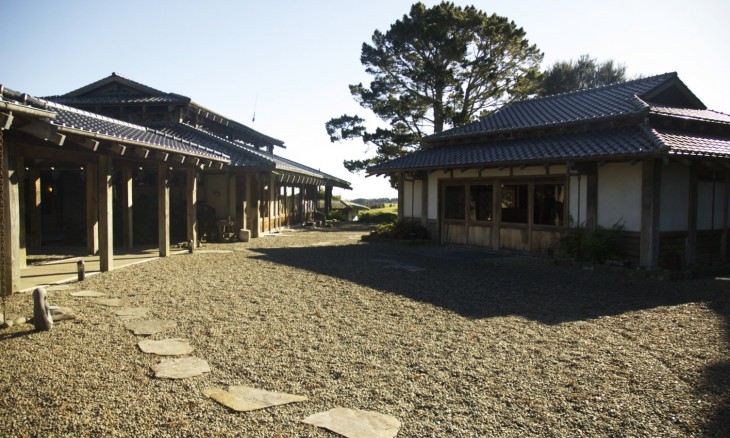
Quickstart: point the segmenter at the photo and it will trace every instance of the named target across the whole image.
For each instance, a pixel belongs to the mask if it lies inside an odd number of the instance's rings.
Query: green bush
[[[389,213],[381,212],[375,213],[365,212],[361,212],[358,216],[360,222],[380,224],[393,222],[397,220],[397,213]]]
[[[378,225],[372,234],[379,237],[404,240],[428,239],[428,233],[425,227],[420,222],[407,219],[402,219],[395,222],[391,222]]]
[[[583,226],[571,228],[566,232],[560,240],[559,247],[559,252],[563,255],[579,261],[589,261],[597,263],[602,263],[608,260],[619,260],[624,256],[621,244],[621,233],[623,229],[623,224],[617,223],[610,228],[606,228],[597,226],[595,230],[589,230]]]
[[[347,221],[346,213],[342,210],[332,210],[327,214],[327,219],[330,220],[340,221],[342,222]]]

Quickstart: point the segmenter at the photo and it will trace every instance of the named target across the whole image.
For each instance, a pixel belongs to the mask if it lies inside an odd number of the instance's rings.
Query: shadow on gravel
[[[264,260],[346,280],[384,292],[431,304],[469,318],[478,319],[511,315],[517,315],[549,325],[621,314],[638,310],[696,302],[705,302],[725,319],[726,339],[730,345],[730,288],[721,291],[711,279],[668,282],[633,277],[616,273],[559,267],[542,261],[525,257],[507,257],[492,253],[436,246],[411,247],[395,245],[366,244],[359,245],[256,249]],[[725,402],[708,420],[708,436],[730,436],[730,359],[706,368],[703,383],[698,392],[722,397]]]

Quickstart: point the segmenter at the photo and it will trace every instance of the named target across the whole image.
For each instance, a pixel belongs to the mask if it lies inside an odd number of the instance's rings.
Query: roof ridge
[[[666,72],[666,73],[645,77],[637,78],[622,82],[617,82],[601,86],[559,93],[527,99],[523,100],[535,101],[546,100],[571,95],[604,90],[611,88],[616,88],[642,82],[664,78],[664,80],[674,77],[678,77],[677,72]],[[523,102],[522,100],[515,102]]]
[[[58,108],[67,111],[87,116],[122,126],[138,129],[145,132],[154,131],[150,128],[128,122],[88,111],[83,110],[48,100],[37,98],[45,102],[46,102],[49,107]]]

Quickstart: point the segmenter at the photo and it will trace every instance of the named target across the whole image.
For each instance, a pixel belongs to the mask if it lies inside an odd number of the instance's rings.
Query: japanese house
[[[424,138],[420,151],[371,167],[367,172],[377,175],[397,175],[399,183],[399,217],[421,221],[438,242],[489,248],[493,250],[543,254],[552,252],[568,227],[622,227],[622,243],[626,257],[644,268],[723,262],[727,260],[728,204],[730,193],[730,115],[708,109],[673,72],[604,87],[514,102],[475,122]]]

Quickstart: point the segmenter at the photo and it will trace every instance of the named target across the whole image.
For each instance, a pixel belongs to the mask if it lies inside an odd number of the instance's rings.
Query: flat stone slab
[[[127,307],[131,304],[128,298],[103,298],[92,301],[95,304],[101,305],[109,307]]]
[[[149,308],[143,307],[129,307],[123,308],[115,311],[115,315],[123,319],[138,319],[146,317],[149,310]]]
[[[141,351],[145,353],[163,356],[176,355],[185,355],[191,353],[194,349],[189,343],[188,339],[166,339],[164,340],[144,340],[139,342],[138,345]]]
[[[396,418],[389,415],[370,411],[356,410],[344,408],[335,408],[328,411],[315,414],[306,418],[301,422],[323,428],[349,438],[394,438],[398,433],[402,423]]]
[[[75,297],[103,297],[108,296],[104,293],[90,290],[83,290],[81,291],[76,292],[72,292],[68,295]]]
[[[155,377],[157,378],[180,379],[198,376],[211,371],[207,361],[194,357],[184,357],[186,358],[172,359],[164,359],[158,364],[151,367],[155,373]]]
[[[166,331],[174,328],[178,325],[175,321],[169,320],[162,320],[158,319],[144,320],[139,319],[137,320],[132,320],[125,323],[125,328],[131,331],[136,335],[152,335]]]
[[[208,388],[203,391],[203,395],[212,399],[235,411],[242,412],[257,410],[280,405],[304,401],[308,399],[306,396],[301,396],[284,393],[273,392],[244,386],[230,386],[228,391],[216,388]]]

